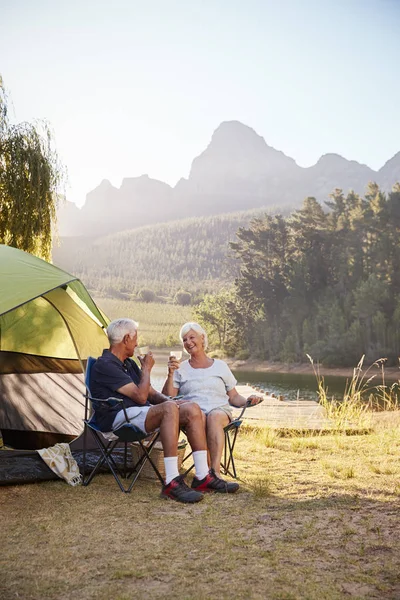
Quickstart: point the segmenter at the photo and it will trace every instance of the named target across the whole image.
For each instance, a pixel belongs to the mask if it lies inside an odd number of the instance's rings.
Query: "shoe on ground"
[[[182,476],[178,476],[172,480],[169,484],[164,485],[162,490],[160,496],[165,499],[172,499],[184,503],[195,503],[201,501],[204,497],[202,493],[189,488],[186,484]]]
[[[202,492],[232,493],[235,493],[239,488],[239,484],[235,482],[229,482],[222,479],[216,475],[215,471],[211,468],[208,473],[206,477],[200,480],[196,477],[194,477],[191,487],[197,491]]]

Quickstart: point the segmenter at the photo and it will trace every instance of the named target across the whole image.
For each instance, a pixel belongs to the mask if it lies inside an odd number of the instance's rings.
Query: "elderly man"
[[[131,358],[137,345],[137,323],[130,319],[123,318],[115,320],[108,325],[107,332],[111,348],[104,350],[92,368],[90,386],[93,396],[102,399],[117,397],[123,399],[130,422],[145,433],[151,433],[159,428],[164,454],[166,480],[161,492],[161,498],[168,498],[187,503],[197,502],[203,498],[203,494],[188,487],[179,473],[177,451],[179,431],[180,427],[184,428],[192,449],[197,479],[207,478],[208,471],[206,437],[201,411],[197,404],[181,400],[173,400],[153,389],[150,380],[150,374],[155,362],[151,352],[140,358],[141,370]],[[112,407],[103,404],[96,412],[97,423],[102,431],[112,431],[126,422],[124,412],[119,405]]]

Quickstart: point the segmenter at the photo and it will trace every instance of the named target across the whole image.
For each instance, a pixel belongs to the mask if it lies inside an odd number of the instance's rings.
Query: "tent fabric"
[[[81,434],[84,415],[84,392],[83,374],[36,373],[38,374],[12,374],[0,376],[0,398],[3,399],[0,404],[0,429],[9,430],[15,429],[21,431],[25,430],[56,433],[61,432],[67,435],[76,436]]]
[[[59,359],[52,357],[38,356],[15,352],[2,351],[1,355],[0,374],[14,374],[19,373],[23,374],[40,373],[73,373],[82,374],[82,368],[78,359]]]
[[[13,445],[12,433],[18,441],[16,447],[27,449],[36,447],[33,436],[36,432],[38,441],[53,434],[57,442],[61,442],[60,436],[64,435],[67,441],[79,435],[83,428],[84,407],[83,402],[83,372],[86,359],[91,355],[98,356],[108,344],[105,328],[108,324],[108,319],[98,308],[81,281],[72,275],[36,257],[17,249],[0,244],[0,429],[7,433],[7,444]],[[30,445],[24,445],[24,438]]]
[[[60,269],[30,254],[9,246],[0,245],[0,280],[1,284],[0,307],[0,315],[39,296],[46,292],[68,283],[77,278]]]

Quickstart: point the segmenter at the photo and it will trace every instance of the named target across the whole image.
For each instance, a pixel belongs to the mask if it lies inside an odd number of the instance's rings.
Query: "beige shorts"
[[[220,407],[216,407],[208,411],[203,411],[206,415],[207,416],[212,413],[216,411],[221,411],[225,413],[228,417],[230,422],[231,420],[232,422],[232,409],[230,405],[224,405]]]
[[[130,407],[126,409],[126,410],[130,423],[139,429],[144,433],[148,433],[145,427],[145,421],[149,410],[152,406],[145,406],[141,407]],[[123,409],[117,413],[112,427],[113,431],[116,429],[127,423]]]

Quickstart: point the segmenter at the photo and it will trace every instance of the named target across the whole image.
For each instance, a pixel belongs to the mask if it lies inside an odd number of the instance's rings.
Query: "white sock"
[[[178,459],[177,455],[172,457],[164,457],[164,463],[166,476],[165,478],[166,484],[170,484],[171,480],[179,476],[178,463]]]
[[[206,477],[209,471],[208,462],[207,458],[208,458],[206,449],[202,451],[197,451],[193,452],[193,458],[195,466],[196,477],[200,480]]]

